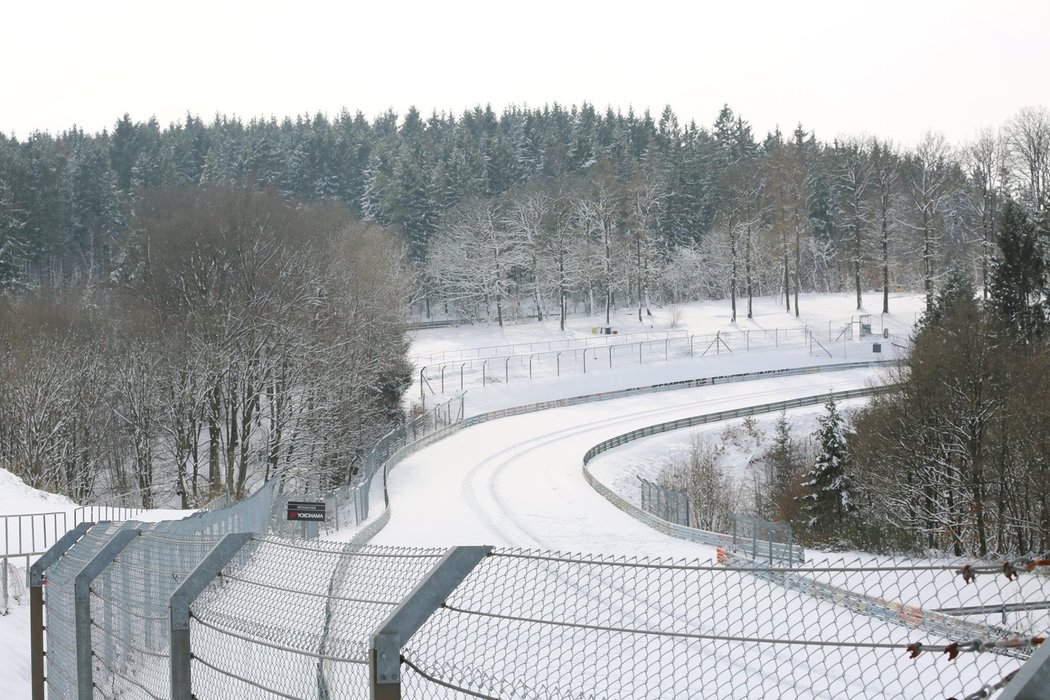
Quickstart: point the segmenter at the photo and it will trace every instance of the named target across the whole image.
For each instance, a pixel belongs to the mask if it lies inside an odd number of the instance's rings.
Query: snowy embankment
[[[9,614],[0,616],[0,647],[8,651],[0,660],[0,687],[3,697],[21,698],[30,696],[29,609],[26,593],[27,566],[38,558],[30,553],[45,551],[84,514],[75,512],[80,506],[66,497],[32,488],[19,478],[5,469],[0,469],[0,527],[4,528],[5,548],[2,553],[11,557],[6,563],[8,567]],[[135,512],[135,519],[145,522],[159,522],[188,516],[192,511],[159,509]]]

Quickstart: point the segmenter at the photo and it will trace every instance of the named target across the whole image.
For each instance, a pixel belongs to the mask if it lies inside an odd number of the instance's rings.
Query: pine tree
[[[1022,206],[1008,199],[1003,208],[997,243],[1000,249],[1001,257],[994,265],[990,291],[993,305],[1004,320],[1026,342],[1031,344],[1046,323],[1044,297],[1047,285],[1045,264],[1038,246],[1036,226]]]
[[[818,452],[813,467],[805,476],[801,485],[807,492],[799,498],[801,522],[813,533],[818,534],[827,533],[842,522],[852,509],[848,479],[845,473],[845,467],[848,456],[843,420],[833,399],[829,398],[825,406],[826,413],[819,418],[819,428],[815,435],[819,442]]]
[[[794,520],[795,511],[790,494],[804,465],[801,447],[792,434],[792,427],[785,414],[782,410],[775,425],[772,444],[762,455],[761,460],[765,468],[766,488],[768,495],[768,502],[763,510],[767,510],[769,516],[775,519]]]

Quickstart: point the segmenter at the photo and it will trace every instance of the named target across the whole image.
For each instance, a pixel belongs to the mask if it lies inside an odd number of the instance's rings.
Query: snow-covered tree
[[[806,492],[798,498],[800,509],[799,517],[804,526],[811,532],[818,535],[829,533],[836,525],[841,524],[852,508],[850,490],[845,468],[848,454],[843,420],[833,399],[829,398],[825,405],[825,413],[818,418],[819,428],[815,435],[817,442],[817,454],[812,467],[804,476],[801,486]]]

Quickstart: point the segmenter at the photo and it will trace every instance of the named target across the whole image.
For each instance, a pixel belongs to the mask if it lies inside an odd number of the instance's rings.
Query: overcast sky
[[[484,1],[269,2],[109,0],[50,2],[11,0],[0,11],[0,131],[23,138],[36,129],[57,133],[75,124],[90,132],[108,128],[126,111],[137,121],[154,115],[165,125],[189,111],[209,119],[217,112],[249,117],[362,110],[369,117],[390,107],[401,114],[411,104],[425,113],[490,104],[498,111],[508,104],[591,103],[598,107],[659,111],[669,103],[682,120],[710,126],[723,102],[750,121],[759,137],[778,124],[787,132],[799,121],[825,141],[841,134],[873,134],[912,144],[926,128],[941,130],[955,143],[967,139],[980,127],[998,125],[1026,104],[1050,104],[1050,0],[896,0],[664,2]]]

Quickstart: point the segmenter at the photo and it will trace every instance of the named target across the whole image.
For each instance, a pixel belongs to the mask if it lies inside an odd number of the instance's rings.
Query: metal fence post
[[[79,700],[92,700],[94,694],[92,660],[90,598],[90,585],[131,542],[142,533],[137,529],[123,529],[114,534],[110,540],[83,568],[74,579],[74,621],[78,696]]]
[[[223,537],[172,594],[169,605],[170,663],[170,697],[174,700],[188,700],[192,699],[189,608],[203,590],[209,585],[222,570],[253,537],[253,533],[233,533]]]
[[[1003,693],[999,696],[1000,700],[1038,700],[1047,698],[1047,689],[1050,685],[1050,642],[1044,642],[1032,655],[1005,686]]]
[[[370,665],[370,699],[375,700],[401,700],[401,649],[430,616],[491,551],[490,546],[465,546],[451,548],[401,603],[380,625],[371,636]]]
[[[45,686],[43,636],[44,632],[43,611],[43,586],[45,570],[54,563],[80,539],[94,523],[81,522],[62,537],[39,559],[29,568],[30,600],[31,671],[32,700],[45,700]]]

